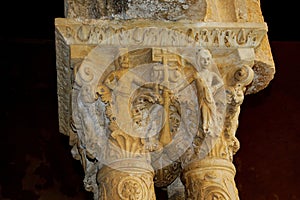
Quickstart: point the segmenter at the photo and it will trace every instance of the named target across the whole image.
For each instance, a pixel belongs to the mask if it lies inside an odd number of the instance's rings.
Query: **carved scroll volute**
[[[224,138],[227,144],[227,148],[228,148],[224,154],[228,160],[233,161],[233,156],[238,150],[240,146],[238,140],[235,136],[236,131],[238,126],[238,119],[240,112],[240,107],[244,99],[246,88],[252,81],[254,77],[254,73],[251,67],[246,65],[241,66],[233,68],[227,75],[226,79],[227,83],[227,104],[226,115],[224,125]]]
[[[72,146],[73,144],[72,152],[73,156],[81,161],[85,173],[84,184],[86,190],[94,193],[94,199],[98,198],[98,186],[96,182],[96,174],[98,170],[102,165],[100,158],[102,157],[101,152],[104,150],[107,139],[105,135],[104,110],[101,106],[102,102],[97,96],[93,86],[93,84],[97,79],[95,70],[89,67],[81,66],[76,73],[75,82],[73,86],[72,97],[72,124],[73,130],[70,134],[72,137]]]

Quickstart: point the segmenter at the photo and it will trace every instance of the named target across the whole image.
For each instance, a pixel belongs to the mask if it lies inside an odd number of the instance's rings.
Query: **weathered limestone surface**
[[[233,155],[239,150],[239,142],[235,136],[238,125],[238,117],[245,94],[255,93],[265,88],[273,78],[275,71],[274,64],[267,36],[267,26],[264,22],[259,1],[247,0],[226,0],[222,1],[208,0],[151,0],[93,1],[65,0],[65,18],[56,18],[57,76],[60,132],[69,136],[73,157],[81,162],[85,173],[84,182],[85,189],[94,193],[94,199],[155,199],[154,186],[167,188],[170,199],[229,199],[239,199],[234,180],[235,168],[232,163]]]

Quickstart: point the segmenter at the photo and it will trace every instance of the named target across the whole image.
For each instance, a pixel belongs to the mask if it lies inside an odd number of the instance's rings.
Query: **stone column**
[[[155,200],[154,186],[153,181],[153,173],[149,170],[143,170],[139,168],[129,167],[124,169],[120,169],[116,170],[112,168],[108,167],[103,167],[99,172],[97,180],[99,183],[99,199],[107,200],[114,199],[123,199],[121,200],[130,199],[142,200],[144,199]]]
[[[232,163],[222,159],[211,159],[207,158],[202,160],[195,161],[186,167],[183,172],[182,178],[186,188],[186,199],[208,200],[220,199],[221,200],[235,200],[239,199],[237,190],[235,184],[234,180],[235,172],[235,168]]]
[[[154,172],[151,166],[146,165],[138,159],[126,159],[115,163],[108,166],[104,166],[98,171],[97,176],[97,180],[99,191],[99,196],[97,199],[109,200],[112,199],[118,199],[123,200],[128,199],[145,200],[143,199],[156,200],[154,189],[154,181],[153,183]]]

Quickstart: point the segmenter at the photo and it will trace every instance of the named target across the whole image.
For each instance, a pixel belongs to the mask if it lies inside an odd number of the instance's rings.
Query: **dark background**
[[[0,38],[1,50],[1,98],[2,102],[1,115],[2,128],[0,143],[0,199],[7,200],[32,200],[39,199],[43,200],[64,199],[92,199],[92,195],[83,190],[83,173],[80,163],[72,158],[67,137],[58,132],[58,121],[56,87],[55,43],[54,38],[54,18],[63,16],[64,5],[63,0],[39,1],[17,1],[1,2],[1,21]],[[269,28],[268,34],[276,67],[275,77],[267,88],[257,94],[247,95],[241,108],[240,123],[237,134],[241,144],[241,148],[233,159],[237,169],[236,181],[241,200],[300,200],[300,157],[299,149],[300,145],[299,126],[299,82],[300,66],[299,61],[300,43],[298,33],[298,8],[295,1],[287,1],[261,0],[262,11]],[[165,199],[164,193],[159,191],[158,199]]]

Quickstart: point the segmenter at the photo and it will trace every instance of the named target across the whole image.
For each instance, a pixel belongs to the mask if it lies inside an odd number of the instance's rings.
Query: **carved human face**
[[[212,58],[210,52],[207,50],[202,50],[198,52],[198,64],[200,64],[200,66],[206,69],[211,63]]]
[[[129,68],[129,59],[127,54],[123,54],[125,55],[121,55],[118,59],[119,63],[122,68]]]

